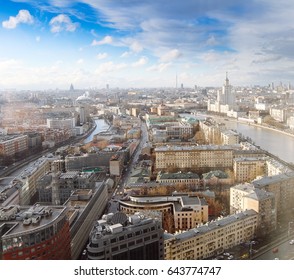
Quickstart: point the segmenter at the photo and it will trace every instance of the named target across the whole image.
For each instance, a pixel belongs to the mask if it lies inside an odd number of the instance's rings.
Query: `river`
[[[84,144],[86,144],[92,141],[94,136],[99,133],[103,131],[107,131],[109,129],[109,125],[106,123],[104,119],[97,119],[96,121],[95,119],[96,127],[92,133],[84,140]]]
[[[235,130],[243,135],[243,136],[250,137],[255,144],[265,150],[277,156],[283,160],[290,163],[294,162],[294,136],[290,136],[277,131],[259,127],[256,126],[229,120],[230,121],[224,121],[227,127]]]
[[[217,121],[225,123],[228,129],[233,129],[244,136],[251,138],[255,145],[260,146],[260,148],[265,150],[285,161],[290,163],[294,163],[294,136],[287,135],[282,133],[278,131],[272,130],[251,125],[244,123],[237,122],[237,120],[231,119],[227,119],[223,117],[218,117],[211,115],[201,114],[197,115],[181,114],[181,116],[191,116],[199,120],[204,120],[202,118],[211,117],[217,120]]]

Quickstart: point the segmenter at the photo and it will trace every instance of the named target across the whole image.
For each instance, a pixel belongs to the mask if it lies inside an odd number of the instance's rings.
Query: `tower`
[[[228,73],[227,71],[226,74],[225,82],[222,88],[222,91],[218,93],[218,101],[222,104],[233,106],[235,101],[234,94],[233,96],[232,88],[229,82]]]

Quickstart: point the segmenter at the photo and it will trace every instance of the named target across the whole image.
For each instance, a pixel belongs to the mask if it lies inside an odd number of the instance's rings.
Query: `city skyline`
[[[226,0],[219,3],[210,0],[206,1],[173,1],[168,3],[162,0],[150,3],[149,1],[96,1],[92,0],[70,1],[49,0],[40,2],[33,0],[6,1],[0,12],[0,34],[2,43],[0,47],[0,90],[9,88],[38,90],[59,88],[68,90],[71,83],[75,88],[104,87],[109,84],[110,88],[119,87],[175,87],[182,84],[187,87],[200,86],[222,86],[227,70],[232,85],[267,85],[271,83],[293,83],[293,56],[292,52],[293,40],[291,36],[294,25],[291,15],[294,4],[287,0],[277,1],[238,1]]]

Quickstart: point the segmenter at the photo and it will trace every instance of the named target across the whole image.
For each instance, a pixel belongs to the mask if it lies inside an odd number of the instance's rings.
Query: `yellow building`
[[[235,182],[249,182],[259,176],[264,176],[266,173],[266,159],[264,158],[251,158],[245,157],[247,158],[235,158],[233,161],[233,166],[234,172]]]
[[[272,176],[264,177],[258,180],[254,180],[252,183],[255,188],[265,189],[265,190],[274,194],[276,202],[278,219],[287,217],[291,217],[293,215],[294,195],[294,171],[288,173]]]
[[[235,213],[239,211],[244,211],[250,209],[252,209],[258,213],[258,219],[259,223],[258,232],[259,235],[264,235],[271,231],[275,230],[277,225],[277,212],[275,198],[274,194],[261,189],[256,188],[251,184],[247,183],[245,184],[240,184],[230,188],[230,210],[231,214]]]
[[[167,170],[170,168],[179,168],[177,169],[188,168],[194,170],[205,168],[231,168],[233,161],[233,149],[229,146],[204,145],[196,146],[192,145],[192,146],[165,145],[167,146],[160,146],[155,148],[155,153],[156,159],[155,166],[157,170]]]
[[[227,249],[231,248],[244,242],[248,241],[254,237],[258,224],[258,218],[257,213],[253,210],[248,210],[232,215],[213,221],[204,225],[179,234],[166,234],[164,238],[164,252],[166,260],[199,260],[208,258],[220,253]]]

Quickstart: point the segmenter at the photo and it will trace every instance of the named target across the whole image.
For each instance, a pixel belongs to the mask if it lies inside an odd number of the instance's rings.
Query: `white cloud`
[[[78,61],[77,59],[77,64],[83,64],[84,62],[84,60],[83,59],[79,59]]]
[[[39,36],[38,36],[35,38],[36,42],[40,42],[41,41],[41,37]]]
[[[112,72],[118,71],[127,67],[128,66],[124,63],[115,64],[114,62],[110,61],[102,64],[96,69],[95,74],[99,75],[107,73]]]
[[[71,21],[71,20],[67,15],[63,14],[59,14],[59,15],[55,17],[50,20],[49,24],[51,27],[51,32],[54,33],[58,33],[62,31],[74,32],[79,25],[79,23],[75,23]]]
[[[138,53],[142,51],[143,51],[144,48],[143,47],[138,41],[133,41],[135,42],[132,42],[130,46],[130,50],[131,50],[136,53]]]
[[[148,63],[148,58],[146,57],[142,57],[131,65],[134,67],[139,67],[144,65]]]
[[[12,16],[10,16],[8,20],[2,22],[2,26],[5,28],[9,29],[13,29],[17,27],[18,24],[22,23],[31,24],[34,22],[34,18],[33,17],[28,10],[20,10],[17,15],[16,17]]]
[[[100,60],[105,59],[108,55],[108,54],[104,52],[105,53],[98,53],[96,56],[97,59]]]
[[[147,71],[155,71],[162,72],[166,70],[170,65],[171,67],[171,63],[159,63],[161,64],[157,64],[152,66],[148,68],[147,67]]]
[[[173,49],[161,56],[160,61],[165,62],[169,62],[180,57],[181,56],[182,56],[181,52],[177,49]]]
[[[98,41],[97,40],[93,40],[91,45],[94,46],[98,45],[111,44],[113,43],[113,38],[110,36],[109,35],[105,36],[102,40]]]
[[[130,56],[131,54],[131,52],[124,52],[123,55],[122,53],[120,57],[125,58]]]

